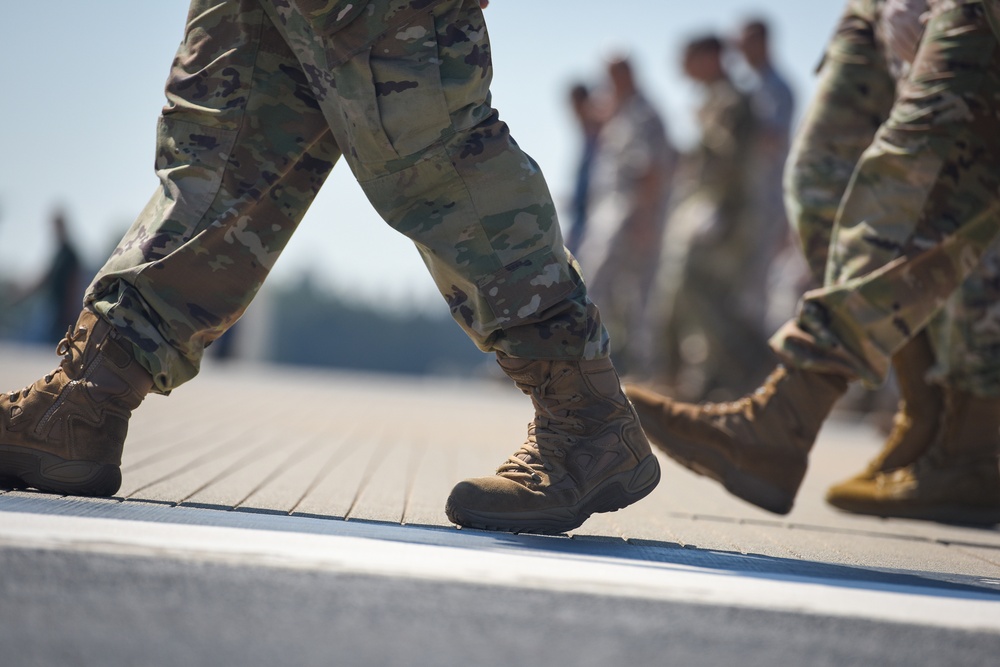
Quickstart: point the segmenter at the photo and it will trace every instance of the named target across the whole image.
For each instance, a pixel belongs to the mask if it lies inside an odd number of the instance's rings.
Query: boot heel
[[[785,515],[791,511],[794,503],[795,494],[783,491],[765,482],[754,476],[744,473],[738,469],[732,468],[725,477],[723,483],[724,487],[734,495],[761,508],[776,514]]]

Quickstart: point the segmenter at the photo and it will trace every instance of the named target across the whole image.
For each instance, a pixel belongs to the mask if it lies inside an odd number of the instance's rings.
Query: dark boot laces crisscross
[[[71,360],[72,353],[75,349],[78,353],[82,352],[76,348],[77,341],[82,337],[87,329],[70,325],[64,338],[60,340],[56,347],[56,354],[63,357],[63,363],[58,367],[54,369],[43,377],[44,383],[49,383],[60,373],[64,372],[64,365]],[[22,389],[9,392],[8,399],[12,402],[16,402],[25,398],[29,395],[35,384],[32,384]]]
[[[559,376],[547,378],[536,387],[530,387],[530,395],[536,410],[536,417],[528,426],[528,437],[524,444],[497,469],[497,474],[506,476],[527,474],[535,483],[543,481],[539,471],[552,471],[551,458],[563,458],[566,453],[564,446],[573,443],[585,429],[585,422],[575,413],[573,406],[584,398],[576,393],[560,393],[552,388],[553,383],[572,372],[567,369]]]

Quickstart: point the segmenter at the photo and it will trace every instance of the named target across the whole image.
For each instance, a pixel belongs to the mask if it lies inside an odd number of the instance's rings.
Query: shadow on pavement
[[[830,586],[869,590],[881,590],[956,598],[1000,601],[1000,581],[959,574],[859,567],[754,554],[702,549],[669,542],[646,540],[624,540],[618,537],[522,535],[445,527],[340,519],[327,516],[294,515],[201,508],[115,499],[58,498],[40,493],[22,492],[0,495],[0,511],[125,520],[350,537],[401,543],[430,545],[479,551],[525,553],[536,556],[612,563],[637,567],[661,568],[665,565],[776,581],[820,583]]]

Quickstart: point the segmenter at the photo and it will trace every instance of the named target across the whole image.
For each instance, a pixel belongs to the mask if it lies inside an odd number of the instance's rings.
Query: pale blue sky
[[[52,0],[6,3],[0,33],[0,273],[38,274],[52,250],[47,218],[57,203],[68,210],[76,239],[89,262],[100,262],[148,199],[156,184],[152,170],[155,120],[163,101],[162,86],[182,31],[188,3],[184,0]],[[486,12],[495,56],[494,102],[520,145],[540,163],[557,200],[565,200],[570,185],[577,138],[564,102],[567,85],[577,79],[598,81],[604,54],[629,49],[645,89],[664,114],[678,144],[690,143],[694,89],[679,76],[677,53],[687,36],[708,31],[730,32],[748,15],[761,15],[773,20],[776,61],[798,94],[800,112],[813,88],[812,72],[842,8],[840,0],[708,0],[677,2],[673,0],[560,1],[494,0]],[[357,296],[402,303],[437,304],[439,298],[415,250],[374,214],[343,163],[335,171],[274,270],[274,279],[289,279],[308,267],[320,281]]]

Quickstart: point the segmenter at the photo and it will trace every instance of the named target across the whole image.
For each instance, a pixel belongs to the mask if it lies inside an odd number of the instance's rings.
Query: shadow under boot
[[[1000,398],[976,396],[962,391],[946,388],[940,414],[940,423],[934,438],[924,453],[910,464],[895,469],[877,472],[871,480],[841,490],[835,506],[849,512],[886,517],[909,518],[960,524],[989,525],[1000,523]]]
[[[677,402],[643,387],[629,386],[626,390],[651,441],[679,463],[722,484],[732,494],[763,509],[779,514],[789,513],[806,471],[809,454],[820,428],[835,403],[846,391],[849,382],[844,376],[779,365],[757,390],[733,402],[692,404]]]
[[[75,327],[71,327],[55,351],[64,357],[59,367],[24,389],[0,395],[0,483],[12,487],[31,487],[44,491],[68,495],[111,496],[121,485],[121,456],[131,413],[153,387],[152,376],[134,360],[130,347],[110,325],[89,310],[83,310]]]
[[[498,353],[498,364],[523,392],[531,397],[536,416],[528,426],[528,439],[492,476],[466,480],[455,486],[446,503],[446,515],[455,524],[489,530],[553,534],[577,528],[593,513],[616,511],[650,494],[660,479],[659,465],[640,426],[638,418],[622,390],[617,372],[609,359],[581,361],[536,360],[514,358]]]
[[[844,504],[852,504],[867,494],[874,498],[876,493],[872,484],[878,475],[906,466],[916,461],[928,448],[937,434],[944,408],[944,393],[941,387],[927,383],[926,376],[936,360],[927,334],[923,332],[912,339],[892,357],[892,361],[901,395],[897,411],[893,418],[893,426],[880,452],[862,472],[831,487],[825,498],[830,505],[850,511]]]

